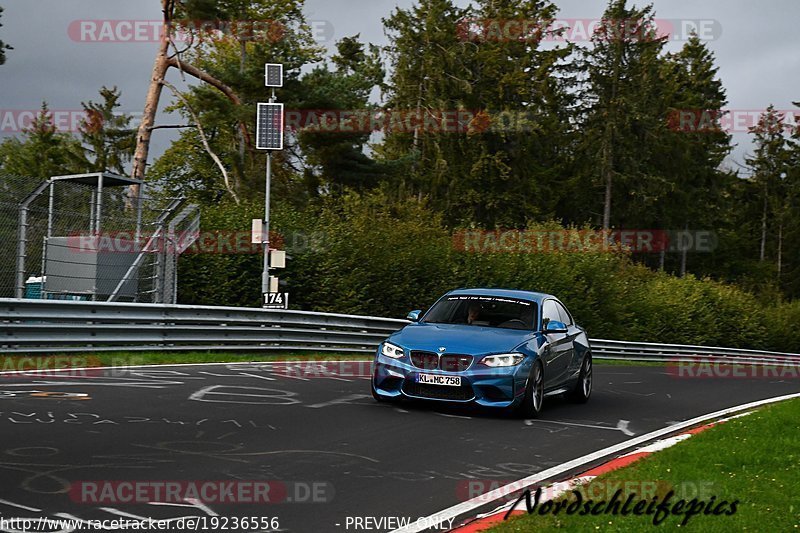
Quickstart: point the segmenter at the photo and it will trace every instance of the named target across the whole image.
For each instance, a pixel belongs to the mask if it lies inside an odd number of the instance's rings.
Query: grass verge
[[[798,531],[800,527],[800,437],[800,400],[793,400],[760,409],[754,413],[708,429],[677,445],[640,460],[629,466],[598,477],[590,484],[579,489],[583,503],[589,499],[610,501],[617,490],[622,490],[620,499],[623,504],[632,493],[634,502],[656,498],[660,503],[671,490],[675,493],[670,500],[670,511],[679,500],[710,503],[712,510],[706,505],[700,514],[691,517],[683,524],[688,503],[676,514],[667,516],[660,525],[672,530],[680,525],[681,530],[704,532],[758,531]],[[541,502],[534,514],[513,517],[491,529],[491,533],[505,533],[527,531],[650,531],[654,529],[654,514],[638,516],[605,514],[580,516],[583,507],[570,516],[562,509],[558,514],[538,514],[542,507]],[[571,493],[560,499],[573,503],[579,498]],[[724,500],[723,515],[712,514]],[[734,501],[738,502],[734,514],[726,515]]]
[[[33,354],[16,353],[4,355],[0,351],[0,371],[21,370],[25,368],[17,368],[17,362],[27,358],[42,362],[44,358],[57,358],[64,366],[75,367],[108,367],[154,365],[199,364],[206,363],[227,363],[320,360],[331,361],[372,360],[373,353],[358,355],[330,352],[309,351],[305,352],[267,352],[259,351],[225,352],[203,351],[175,352],[158,352],[120,351],[118,352],[104,352]],[[594,365],[603,366],[665,366],[667,362],[651,362],[596,359]]]
[[[199,351],[185,352],[119,352],[44,354],[11,354],[0,356],[0,371],[37,369],[37,363],[44,369],[52,368],[45,360],[49,358],[59,367],[105,367],[216,363],[234,363],[284,361],[322,360],[331,361],[371,360],[372,354],[355,355],[323,352],[218,352]]]
[[[663,367],[669,364],[675,364],[674,362],[664,361],[643,361],[619,359],[601,359],[594,356],[593,361],[595,365],[614,366],[642,366]]]

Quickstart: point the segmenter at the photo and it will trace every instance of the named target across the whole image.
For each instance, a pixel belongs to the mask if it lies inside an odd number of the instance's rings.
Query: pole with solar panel
[[[265,199],[265,215],[264,220],[253,220],[252,234],[254,243],[259,243],[263,245],[264,257],[262,277],[262,293],[264,297],[263,307],[271,309],[288,309],[288,293],[279,293],[279,278],[270,275],[270,269],[285,268],[285,251],[271,250],[269,234],[270,224],[270,200],[272,155],[273,151],[283,150],[284,138],[284,104],[275,103],[276,98],[275,89],[283,86],[283,64],[265,64],[265,86],[271,89],[271,96],[268,103],[258,103],[256,137],[256,149],[267,151]]]

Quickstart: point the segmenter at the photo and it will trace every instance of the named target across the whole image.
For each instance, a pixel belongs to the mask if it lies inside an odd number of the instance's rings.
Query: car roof
[[[529,291],[504,289],[475,288],[471,289],[463,288],[451,291],[446,295],[464,295],[487,296],[496,296],[521,299],[535,302],[541,304],[546,298],[556,298],[551,295],[547,294]]]

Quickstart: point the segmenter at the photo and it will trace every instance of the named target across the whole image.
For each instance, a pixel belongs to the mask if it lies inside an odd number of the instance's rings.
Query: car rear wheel
[[[517,412],[518,415],[524,418],[537,418],[541,412],[544,399],[544,373],[540,361],[535,361],[529,377],[525,392],[525,397]]]
[[[578,379],[572,392],[571,395],[572,400],[578,403],[586,403],[591,395],[593,382],[592,383],[593,377],[593,367],[591,354],[587,354],[582,364]]]

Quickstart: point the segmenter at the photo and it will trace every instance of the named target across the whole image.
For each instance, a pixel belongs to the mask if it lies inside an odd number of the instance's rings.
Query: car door
[[[555,302],[561,317],[561,321],[567,326],[568,330],[566,342],[566,349],[567,355],[566,359],[567,363],[564,369],[564,379],[568,379],[576,370],[580,362],[576,362],[576,352],[574,343],[581,331],[575,323],[573,318],[564,305],[559,302]]]
[[[545,370],[545,385],[547,388],[554,387],[562,383],[566,378],[566,372],[569,364],[571,343],[569,334],[561,333],[552,333],[548,334],[543,332],[547,341],[544,358]],[[558,304],[555,300],[549,299],[543,303],[542,310],[542,329],[544,330],[545,324],[550,321],[562,322],[562,319]]]

